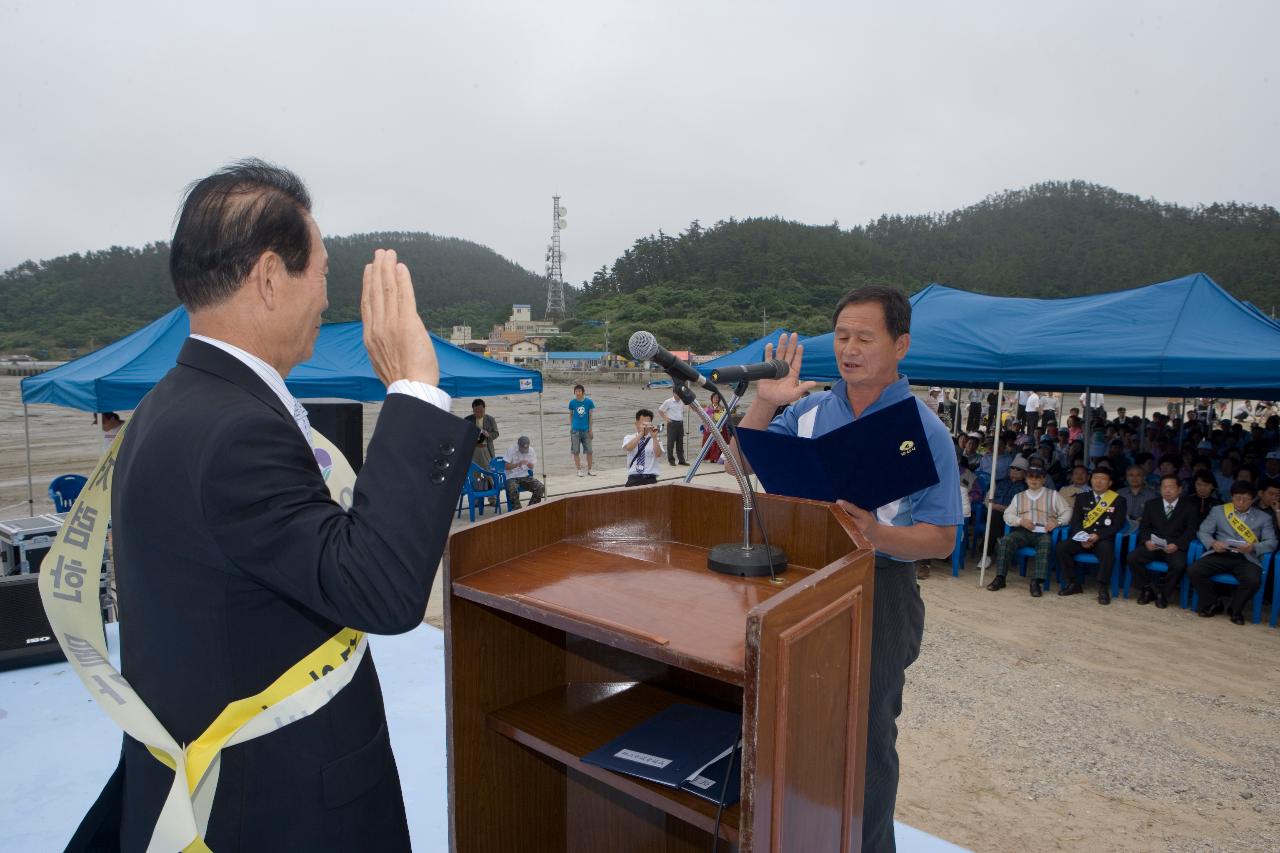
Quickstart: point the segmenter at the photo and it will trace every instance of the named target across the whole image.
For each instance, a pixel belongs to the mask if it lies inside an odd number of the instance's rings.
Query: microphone
[[[628,348],[632,357],[638,361],[653,361],[661,367],[679,382],[687,382],[713,390],[718,390],[690,365],[661,346],[649,331],[636,331],[629,339]]]
[[[780,359],[772,359],[768,361],[753,364],[734,366],[728,366],[711,371],[709,377],[712,382],[723,382],[732,384],[742,381],[771,380],[783,378],[788,375],[790,368],[788,362]]]

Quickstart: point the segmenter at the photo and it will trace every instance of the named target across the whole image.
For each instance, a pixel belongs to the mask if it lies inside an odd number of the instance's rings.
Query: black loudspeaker
[[[318,431],[336,445],[346,458],[356,473],[360,472],[363,461],[363,404],[347,401],[325,400],[304,401],[311,427]]]
[[[0,670],[4,670],[66,660],[47,618],[39,594],[37,573],[0,578]],[[102,593],[105,593],[106,585],[104,576]]]

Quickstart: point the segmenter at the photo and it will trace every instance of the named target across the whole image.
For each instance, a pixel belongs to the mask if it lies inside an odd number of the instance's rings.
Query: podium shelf
[[[694,699],[641,682],[594,682],[563,685],[492,712],[485,717],[488,728],[571,769],[711,834],[715,830],[716,805],[692,794],[581,762],[580,758],[675,703],[703,704]],[[725,808],[720,823],[720,837],[734,844],[739,838],[740,802]]]
[[[453,593],[462,598],[740,686],[744,684],[746,620],[751,609],[813,574],[813,570],[793,565],[784,576],[785,584],[776,586],[766,578],[744,578],[716,573],[707,568],[708,549],[672,542],[617,540],[579,540],[554,543],[467,575],[451,584]]]

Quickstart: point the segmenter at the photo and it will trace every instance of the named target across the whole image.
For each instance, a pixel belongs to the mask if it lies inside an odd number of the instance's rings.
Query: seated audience
[[[520,491],[526,491],[532,494],[530,505],[538,504],[545,496],[545,488],[542,482],[534,477],[537,465],[537,454],[532,448],[529,436],[521,436],[508,448],[505,460],[505,466],[507,473],[506,490],[509,502],[513,509],[521,508]]]
[[[1231,502],[1215,507],[1199,527],[1198,535],[1207,552],[1189,568],[1188,574],[1199,598],[1198,616],[1211,617],[1224,610],[1224,605],[1215,588],[1212,577],[1219,574],[1230,574],[1239,582],[1232,590],[1225,609],[1234,624],[1244,625],[1244,607],[1258,591],[1261,583],[1261,558],[1276,549],[1276,530],[1271,515],[1253,507],[1254,494],[1251,484],[1238,480],[1231,487]]]
[[[1097,596],[1099,604],[1106,605],[1110,604],[1110,581],[1114,563],[1116,537],[1126,525],[1126,506],[1124,497],[1111,490],[1112,472],[1101,464],[1093,472],[1090,479],[1091,489],[1076,495],[1068,536],[1057,544],[1056,554],[1066,583],[1057,595],[1065,596],[1083,593],[1081,569],[1075,564],[1075,556],[1084,553],[1094,554],[1098,560],[1099,589]]]
[[[1139,592],[1137,602],[1140,606],[1155,601],[1157,608],[1166,608],[1170,597],[1175,597],[1186,567],[1187,551],[1199,527],[1198,512],[1192,501],[1181,496],[1182,488],[1176,476],[1169,474],[1160,479],[1160,498],[1146,502],[1141,518],[1136,546],[1126,559]],[[1163,561],[1168,567],[1161,582],[1155,583],[1147,567],[1154,561]]]
[[[998,545],[998,541],[1003,531],[1003,526],[1000,520],[1003,513],[1008,507],[1015,495],[1026,489],[1025,474],[1029,466],[1025,458],[1018,456],[1009,464],[1009,479],[997,481],[994,495],[984,503],[991,509],[991,521],[987,531],[988,550],[994,551]],[[980,563],[983,568],[991,564],[991,558],[988,554]]]
[[[1119,491],[1125,499],[1128,510],[1128,517],[1131,527],[1137,527],[1142,515],[1143,509],[1147,502],[1157,497],[1157,491],[1146,484],[1145,472],[1139,465],[1130,465],[1126,470],[1126,486]]]
[[[1060,496],[1070,504],[1074,503],[1075,496],[1083,491],[1087,491],[1089,487],[1089,472],[1085,465],[1078,463],[1071,468],[1069,483],[1059,491]]]
[[[1199,516],[1199,521],[1203,522],[1213,508],[1221,503],[1216,491],[1216,482],[1214,476],[1206,472],[1200,472],[1195,475],[1192,481],[1193,485],[1192,493],[1189,497]]]
[[[992,592],[1005,587],[1009,566],[1019,549],[1026,547],[1035,548],[1035,553],[1031,568],[1030,593],[1031,597],[1041,597],[1043,584],[1047,576],[1052,534],[1054,529],[1070,522],[1071,506],[1056,492],[1045,485],[1047,471],[1040,458],[1033,458],[1026,471],[1026,489],[1014,495],[1003,514],[1004,523],[1011,529],[997,543],[996,576],[987,587]]]

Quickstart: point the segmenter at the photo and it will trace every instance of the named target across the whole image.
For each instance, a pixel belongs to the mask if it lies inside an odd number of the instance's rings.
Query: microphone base
[[[767,547],[762,544],[755,544],[748,550],[743,548],[741,543],[728,543],[715,546],[711,551],[708,560],[708,568],[719,573],[744,577],[764,577],[785,572],[788,564],[788,559],[784,550],[776,546]]]

